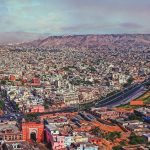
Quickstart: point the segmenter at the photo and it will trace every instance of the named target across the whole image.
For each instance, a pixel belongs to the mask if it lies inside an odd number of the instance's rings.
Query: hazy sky
[[[99,34],[122,33],[150,33],[150,0],[0,0],[0,32],[30,32],[45,33],[49,33],[53,35],[58,34]]]

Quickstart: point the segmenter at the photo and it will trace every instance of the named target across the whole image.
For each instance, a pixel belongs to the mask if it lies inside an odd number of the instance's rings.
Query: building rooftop
[[[68,123],[68,119],[67,118],[63,116],[64,117],[58,116],[60,117],[57,117],[46,119],[47,123],[50,124],[54,124],[61,123],[59,124],[63,123],[61,124],[65,123]]]
[[[2,132],[11,133],[13,132],[14,133],[20,132],[20,131],[19,127],[15,126],[17,125],[11,124],[5,123],[7,124],[1,124],[0,127],[0,132],[4,133]]]
[[[19,142],[12,142],[6,143],[7,149],[10,150],[36,150],[27,142],[21,141]]]

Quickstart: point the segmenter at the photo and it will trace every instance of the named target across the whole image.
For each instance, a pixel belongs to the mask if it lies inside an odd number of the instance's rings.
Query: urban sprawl
[[[39,42],[43,43],[37,46],[35,41],[30,43],[26,43],[11,45],[1,45],[0,48],[0,144],[0,149],[5,150],[68,150],[150,150],[150,40],[141,35],[95,36],[88,36],[50,37]]]

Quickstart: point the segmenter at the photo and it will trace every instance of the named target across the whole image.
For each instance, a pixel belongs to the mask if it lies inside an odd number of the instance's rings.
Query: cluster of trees
[[[121,138],[121,132],[113,131],[115,132],[111,132],[107,134],[106,135],[106,139],[112,141],[113,141],[117,138]]]
[[[0,100],[0,110],[2,110],[4,106],[5,105],[3,100]]]
[[[97,136],[98,137],[99,137],[103,138],[104,136],[103,130],[102,132],[99,128],[100,127],[95,127],[95,128],[91,130],[91,133]]]
[[[105,138],[107,140],[113,141],[117,138],[121,138],[121,133],[116,131],[108,133],[104,133],[103,131],[98,128],[100,127],[97,127],[93,129],[92,128],[91,133],[97,136],[98,137]]]
[[[128,82],[124,84],[123,87],[127,87],[130,86],[133,81],[134,81],[133,77],[131,77],[126,81]]]
[[[122,147],[126,145],[126,141],[124,140],[122,141],[121,141],[119,145],[113,147],[112,149],[115,150],[122,150]]]
[[[138,120],[142,121],[142,117],[140,116],[135,115],[137,114],[132,114],[128,116],[128,119],[131,120]]]
[[[91,85],[92,87],[93,83],[92,82],[87,80],[86,82],[84,79],[75,79],[75,78],[71,80],[70,83],[74,85]]]
[[[145,138],[141,136],[138,136],[133,133],[132,132],[129,138],[129,144],[133,145],[142,144],[146,144],[147,142]],[[126,141],[121,141],[119,145],[113,147],[112,149],[115,150],[122,150],[122,147],[126,145]]]
[[[80,110],[87,111],[89,111],[91,107],[95,106],[94,105],[94,102],[89,102],[91,103],[80,104]]]
[[[30,114],[26,114],[24,117],[25,120],[28,121],[32,121],[39,122],[39,113],[34,113]]]
[[[134,145],[139,144],[143,144],[147,143],[146,139],[144,137],[135,135],[136,134],[132,133],[131,134],[129,138],[130,142],[129,140],[129,144]]]
[[[2,85],[6,85],[6,80],[1,80],[0,84]]]
[[[116,145],[118,146],[115,146],[111,149],[116,150],[122,150],[122,146],[120,145]]]

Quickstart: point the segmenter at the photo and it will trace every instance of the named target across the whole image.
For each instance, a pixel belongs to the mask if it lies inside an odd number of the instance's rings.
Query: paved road
[[[126,88],[122,91],[117,93],[112,96],[110,96],[100,101],[95,104],[95,107],[106,107],[104,106],[110,107],[119,106],[117,105],[125,104],[129,102],[133,99],[138,98],[138,97],[146,92],[145,85],[146,83],[150,82],[150,78],[148,79],[143,82],[139,84],[131,85],[130,87]]]
[[[8,95],[9,94],[6,94],[6,95],[6,96],[4,100],[5,105],[4,105],[3,109],[4,115],[1,117],[0,118],[1,119],[18,120],[21,120],[23,116],[23,114],[18,111],[16,106],[15,102],[11,101],[9,96]],[[6,89],[5,91],[6,93],[8,92],[6,92]]]

